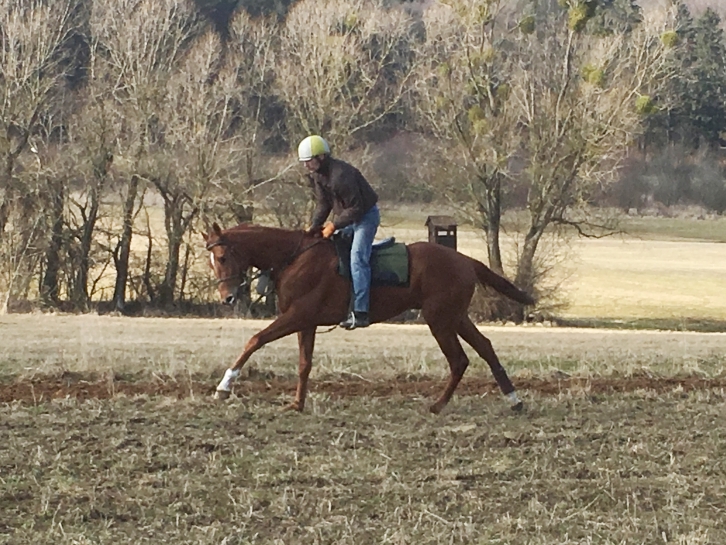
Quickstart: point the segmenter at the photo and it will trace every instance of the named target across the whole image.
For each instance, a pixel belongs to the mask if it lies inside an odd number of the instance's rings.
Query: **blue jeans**
[[[340,230],[352,236],[351,261],[351,273],[354,297],[353,308],[354,312],[368,312],[370,300],[371,267],[370,262],[373,241],[380,222],[379,208],[375,204],[359,221]]]

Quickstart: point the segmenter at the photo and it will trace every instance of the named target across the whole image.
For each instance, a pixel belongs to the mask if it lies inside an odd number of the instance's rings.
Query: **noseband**
[[[232,254],[235,254],[235,249],[229,246],[224,242],[221,239],[211,244],[206,244],[206,250],[211,251],[214,247],[221,246],[227,246]],[[218,285],[233,279],[237,278],[237,275],[231,275],[217,280]],[[239,287],[243,286],[247,281],[245,277],[246,275],[241,271],[238,275],[240,277],[240,282],[238,286]]]

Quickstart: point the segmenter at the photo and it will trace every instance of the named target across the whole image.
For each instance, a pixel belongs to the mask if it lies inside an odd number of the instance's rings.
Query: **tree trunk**
[[[90,193],[90,206],[87,217],[85,215],[80,241],[80,252],[78,258],[76,278],[72,300],[82,310],[88,310],[90,299],[88,291],[88,284],[89,270],[91,265],[90,260],[90,255],[99,206],[98,189],[94,187]]]
[[[166,306],[172,303],[174,299],[174,294],[179,267],[179,257],[182,240],[184,232],[183,223],[183,199],[176,196],[172,199],[168,194],[165,198],[166,229],[167,233],[168,255],[163,283],[159,286],[159,302],[162,306]]]
[[[486,193],[487,201],[487,215],[486,232],[489,267],[499,274],[503,274],[503,267],[501,255],[500,241],[501,221],[501,180],[497,174],[491,185],[487,187]]]
[[[0,245],[4,240],[5,231],[10,215],[10,203],[12,199],[12,194],[13,190],[11,185],[14,162],[12,156],[8,155],[5,162],[4,171],[0,179],[5,192],[5,194],[0,205]]]
[[[0,242],[1,244],[4,238],[5,230],[8,221],[9,215],[9,204],[7,199],[8,195],[6,195],[5,198],[0,206]]]
[[[495,272],[503,275],[503,265],[501,255],[501,215],[502,211],[501,188],[501,175],[496,171],[493,175],[483,173],[478,179],[484,188],[485,199],[483,203],[479,200],[479,211],[482,221],[483,230],[485,231],[489,266]],[[479,317],[488,320],[507,320],[512,318],[513,308],[512,302],[499,294],[495,294],[492,289],[488,294],[483,296],[486,303],[474,303],[478,308]]]
[[[501,255],[500,237],[501,229],[501,190],[500,179],[498,178],[487,190],[487,198],[489,209],[486,226],[487,230],[487,245],[489,265],[492,270],[499,274],[504,275],[503,265]],[[490,319],[507,321],[512,320],[518,323],[524,319],[521,305],[499,294],[493,294],[487,305],[491,313]]]
[[[169,241],[168,256],[164,279],[159,288],[159,303],[164,306],[170,305],[174,300],[174,293],[176,286],[176,281],[179,268],[179,258],[181,243],[181,236],[175,236],[174,239]]]
[[[185,255],[182,269],[181,274],[181,279],[179,291],[179,298],[181,302],[185,296],[185,291],[190,264],[191,252],[191,245],[187,243],[185,251]]]
[[[544,228],[540,228],[536,226],[532,226],[525,237],[524,245],[519,260],[517,267],[517,272],[514,283],[521,289],[531,293],[535,283],[534,259],[539,242],[544,231]]]
[[[149,301],[154,301],[156,298],[156,292],[151,280],[151,266],[153,250],[153,237],[150,229],[147,214],[147,228],[148,230],[147,235],[148,241],[147,252],[143,275],[143,283],[146,289]]]
[[[165,224],[167,236],[168,256],[164,279],[159,289],[159,303],[165,306],[174,302],[174,295],[177,285],[177,281],[180,265],[180,252],[184,235],[199,210],[184,193],[172,194],[159,188],[164,199],[165,213]],[[185,215],[185,205],[191,206]]]
[[[135,203],[138,192],[139,178],[135,175],[133,175],[129,184],[122,212],[123,221],[121,237],[114,251],[114,262],[116,270],[116,277],[114,289],[113,300],[114,307],[118,312],[123,312],[125,308],[125,304],[126,288],[128,279],[130,251],[133,233],[133,224]]]
[[[64,203],[64,189],[61,182],[57,187],[49,183],[50,194],[50,216],[52,221],[50,241],[45,253],[45,271],[42,278],[41,289],[41,299],[43,303],[48,305],[57,306],[59,302],[59,288],[60,254],[63,242],[63,231],[64,223],[63,219]]]

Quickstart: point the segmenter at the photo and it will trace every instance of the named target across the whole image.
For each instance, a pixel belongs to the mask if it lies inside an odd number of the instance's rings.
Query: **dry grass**
[[[489,397],[462,397],[443,417],[425,415],[418,400],[400,398],[333,401],[313,394],[307,415],[281,415],[271,405],[237,401],[220,405],[202,401],[174,401],[163,398],[118,398],[108,401],[60,401],[33,407],[8,405],[0,407],[0,513],[0,544],[172,543],[225,544],[269,543],[374,544],[506,543],[510,544],[641,543],[717,544],[726,542],[726,463],[723,392],[657,395],[646,392],[608,397],[571,394],[557,398],[530,399],[531,410],[519,416],[509,416],[504,405]]]
[[[591,317],[629,319],[636,318],[657,318],[675,320],[693,318],[726,321],[726,255],[722,243],[711,242],[638,240],[634,239],[609,239],[578,242],[575,246],[576,263],[571,281],[565,288],[571,304],[564,314],[568,317]]]
[[[0,375],[29,376],[36,374],[55,374],[65,371],[138,373],[217,377],[236,357],[251,336],[270,321],[223,319],[132,318],[89,315],[0,315]],[[683,373],[717,376],[723,374],[726,363],[726,334],[710,333],[576,329],[527,326],[488,326],[479,328],[491,341],[505,367],[513,374],[547,376],[556,369],[583,376],[626,374],[645,371],[666,376]],[[444,376],[449,370],[427,326],[380,324],[367,329],[350,333],[339,329],[318,335],[313,378],[349,373],[372,377],[389,377],[404,373]],[[250,365],[283,376],[296,374],[298,348],[296,337],[290,336],[265,347],[253,356]],[[489,375],[486,365],[470,350],[473,363],[468,373]]]
[[[0,545],[121,543],[236,544],[382,544],[500,543],[537,545],[649,543],[714,544],[726,543],[726,398],[719,388],[686,392],[678,386],[658,395],[649,390],[595,395],[587,386],[546,397],[534,391],[523,392],[529,409],[514,416],[497,395],[459,395],[438,418],[426,413],[426,400],[417,395],[386,397],[334,397],[315,391],[315,380],[356,374],[378,379],[405,373],[445,374],[445,364],[425,326],[378,325],[359,332],[334,331],[319,336],[311,393],[305,414],[280,414],[277,408],[290,399],[287,391],[277,399],[236,398],[220,405],[201,395],[180,400],[155,395],[0,404]],[[203,375],[212,387],[252,333],[265,324],[258,321],[29,315],[0,316],[0,379],[8,381],[64,371],[145,373],[164,377]],[[513,375],[550,375],[556,369],[577,375],[640,374],[724,376],[726,334],[578,330],[532,327],[483,327]],[[271,344],[252,359],[260,371],[293,375],[297,350],[294,337]],[[478,359],[466,376],[488,374]]]

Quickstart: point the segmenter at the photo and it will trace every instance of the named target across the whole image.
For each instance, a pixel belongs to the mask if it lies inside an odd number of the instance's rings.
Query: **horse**
[[[269,274],[278,298],[279,315],[271,324],[252,336],[235,362],[225,373],[216,390],[215,397],[222,400],[229,398],[232,383],[251,356],[264,345],[294,333],[298,335],[299,353],[298,379],[295,398],[286,408],[300,412],[304,410],[316,335],[317,326],[335,326],[347,316],[351,292],[350,281],[338,273],[338,257],[332,241],[306,232],[243,223],[223,231],[215,221],[208,233],[202,235],[210,255],[209,264],[215,275],[221,300],[228,305],[238,300],[240,287],[246,283],[248,268],[254,267]],[[523,305],[534,304],[533,298],[479,261],[442,245],[428,242],[418,242],[407,245],[409,260],[409,281],[407,286],[372,287],[369,314],[372,323],[383,322],[411,309],[419,310],[449,364],[450,376],[442,394],[428,409],[436,415],[447,405],[470,363],[458,337],[470,345],[487,363],[500,389],[514,410],[522,410],[523,404],[489,341],[469,318],[468,308],[477,284],[485,285]]]

